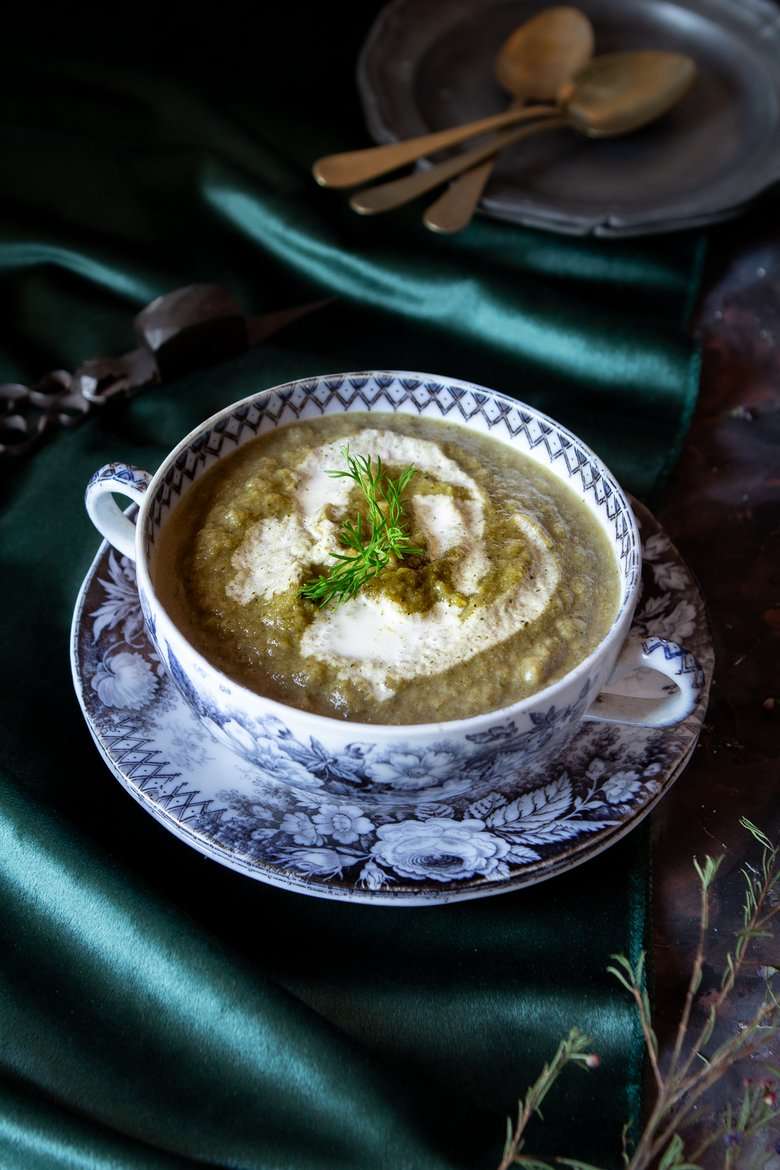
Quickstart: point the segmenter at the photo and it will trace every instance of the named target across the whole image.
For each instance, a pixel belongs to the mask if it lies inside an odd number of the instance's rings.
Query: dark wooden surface
[[[698,890],[691,869],[691,855],[726,854],[713,904],[711,957],[700,989],[698,1013],[719,977],[723,955],[741,922],[743,885],[738,870],[756,852],[737,820],[744,814],[776,840],[780,837],[780,228],[769,207],[713,234],[696,327],[704,348],[699,404],[684,452],[659,517],[698,578],[709,607],[716,654],[715,683],[707,721],[692,763],[653,817],[654,895],[653,916],[658,1026],[665,1046],[669,1047],[695,944]],[[763,965],[780,965],[780,938],[760,946],[721,1029],[724,1037],[739,1027],[761,1000]],[[709,1125],[729,1094],[739,1093],[742,1076],[758,1075],[758,1060],[752,1068],[742,1069],[700,1115],[701,1125]],[[780,1124],[763,1143],[767,1170],[780,1168]],[[723,1147],[714,1151],[709,1166],[723,1165]],[[780,1064],[777,1044],[771,1057]]]

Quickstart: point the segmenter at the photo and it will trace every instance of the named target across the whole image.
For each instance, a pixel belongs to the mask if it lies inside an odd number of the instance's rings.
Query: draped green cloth
[[[499,899],[421,910],[336,905],[267,888],[206,861],[172,837],[126,797],[97,756],[72,694],[67,630],[77,589],[98,544],[81,506],[84,485],[93,468],[115,456],[152,469],[181,435],[207,414],[242,395],[292,377],[360,368],[406,368],[475,380],[531,401],[565,422],[595,447],[629,489],[650,496],[678,453],[695,397],[698,364],[684,327],[698,268],[699,240],[687,235],[624,244],[566,239],[481,220],[459,239],[433,238],[419,225],[419,208],[367,222],[351,215],[341,196],[316,189],[307,171],[313,157],[367,141],[352,80],[354,59],[373,12],[364,4],[336,37],[326,7],[279,11],[261,46],[232,16],[188,17],[193,47],[173,52],[174,34],[137,28],[106,48],[97,34],[8,50],[0,83],[4,215],[0,223],[0,378],[31,380],[52,368],[132,348],[131,315],[156,294],[198,280],[223,282],[257,312],[334,294],[337,301],[241,358],[106,411],[5,470],[2,514],[4,695],[0,752],[0,1166],[28,1170],[164,1170],[201,1165],[271,1170],[489,1168],[499,1162],[506,1114],[572,1023],[590,1032],[603,1063],[597,1073],[569,1072],[531,1132],[530,1148],[617,1166],[622,1121],[639,1107],[642,1047],[631,1006],[604,970],[611,952],[639,953],[645,928],[647,864],[641,832],[574,874]]]

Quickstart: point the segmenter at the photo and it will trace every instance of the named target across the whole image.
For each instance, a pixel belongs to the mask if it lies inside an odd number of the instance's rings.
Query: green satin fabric
[[[170,1170],[197,1165],[284,1170],[490,1168],[499,1161],[505,1115],[572,1023],[592,1032],[603,1066],[593,1075],[571,1071],[532,1132],[533,1148],[616,1165],[621,1123],[638,1108],[642,1044],[630,1006],[604,971],[611,951],[638,952],[645,928],[647,866],[641,832],[572,875],[498,899],[425,910],[378,909],[321,902],[263,887],[204,860],[167,834],[125,795],[97,757],[71,691],[67,629],[77,588],[97,545],[82,506],[83,485],[94,467],[116,456],[152,469],[183,433],[216,408],[267,384],[313,373],[389,365],[474,379],[537,403],[581,433],[635,492],[650,493],[674,458],[695,396],[697,366],[683,326],[695,282],[699,240],[688,236],[622,244],[567,240],[481,221],[457,240],[434,239],[418,225],[419,209],[371,222],[352,217],[339,196],[316,190],[307,172],[314,156],[365,141],[351,78],[353,59],[372,14],[369,5],[334,39],[326,13],[313,8],[291,72],[285,53],[300,19],[291,9],[261,48],[204,25],[197,49],[174,56],[160,33],[155,66],[137,68],[141,32],[111,47],[111,63],[86,39],[45,51],[10,53],[0,81],[5,210],[0,229],[1,377],[27,379],[87,357],[131,348],[131,314],[154,295],[191,280],[222,280],[258,312],[332,293],[338,302],[240,359],[107,411],[4,473],[2,634],[7,691],[2,711],[0,826],[0,1165],[27,1170]]]

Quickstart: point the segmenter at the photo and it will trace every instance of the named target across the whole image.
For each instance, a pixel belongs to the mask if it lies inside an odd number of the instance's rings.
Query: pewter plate
[[[590,141],[566,129],[552,131],[511,147],[500,157],[480,208],[491,217],[568,234],[618,237],[656,233],[704,225],[739,214],[746,204],[780,180],[780,9],[766,0],[585,0],[579,5],[594,24],[597,53],[644,48],[670,49],[691,55],[700,71],[694,87],[677,107],[657,123],[623,139]],[[363,48],[358,69],[358,83],[369,129],[376,141],[389,142],[437,130],[503,110],[508,100],[493,78],[493,63],[500,44],[512,29],[546,6],[536,0],[393,0],[379,15]]]
[[[697,656],[705,677],[698,707],[681,725],[663,730],[586,722],[560,757],[549,766],[504,780],[498,774],[492,791],[430,804],[389,803],[357,769],[348,779],[350,787],[341,797],[326,789],[327,770],[335,765],[316,742],[286,741],[286,751],[308,767],[308,789],[273,781],[210,736],[164,670],[145,632],[132,563],[103,542],[85,579],[76,604],[71,635],[71,662],[75,689],[89,730],[108,768],[140,806],[184,842],[215,861],[272,885],[327,899],[385,905],[440,904],[492,895],[543,881],[589,860],[623,837],[645,817],[683,771],[695,747],[705,712],[714,659],[704,604],[692,575],[651,513],[635,503],[644,542],[643,595],[635,620],[635,632],[680,640]],[[442,761],[432,758],[419,761],[434,770]]]

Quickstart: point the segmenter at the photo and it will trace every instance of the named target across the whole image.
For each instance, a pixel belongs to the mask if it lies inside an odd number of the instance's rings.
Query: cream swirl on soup
[[[249,687],[290,704],[332,716],[369,722],[414,723],[457,718],[496,708],[538,690],[581,660],[606,633],[616,608],[618,581],[615,559],[606,537],[580,500],[552,474],[515,449],[456,425],[410,416],[352,413],[295,423],[254,439],[209,470],[194,486],[165,524],[153,567],[162,600],[192,642],[217,666]],[[343,548],[343,522],[366,512],[366,501],[352,480],[328,474],[345,467],[345,446],[352,455],[378,460],[395,482],[407,466],[416,470],[403,492],[403,527],[416,552],[395,557],[353,596],[321,606],[300,591],[328,571]]]
[[[541,614],[558,583],[559,572],[548,535],[519,510],[512,517],[532,549],[527,571],[520,582],[485,605],[464,613],[463,605],[448,599],[437,600],[426,613],[409,612],[393,598],[373,591],[320,611],[304,632],[299,645],[303,656],[319,659],[350,680],[362,679],[379,701],[393,696],[401,680],[436,675],[506,640]],[[297,470],[296,509],[282,519],[271,517],[253,524],[231,558],[236,575],[225,586],[229,596],[245,606],[258,598],[268,599],[303,581],[308,565],[322,562],[339,550],[339,522],[335,517],[348,506],[351,482],[327,474],[343,460],[343,443],[331,442],[312,449]],[[451,578],[458,593],[471,598],[492,566],[485,544],[485,495],[475,481],[431,441],[377,429],[366,429],[350,440],[350,453],[381,458],[385,465],[411,466],[434,482],[462,489],[459,497],[410,488],[413,517],[432,561],[455,549],[459,555]]]

